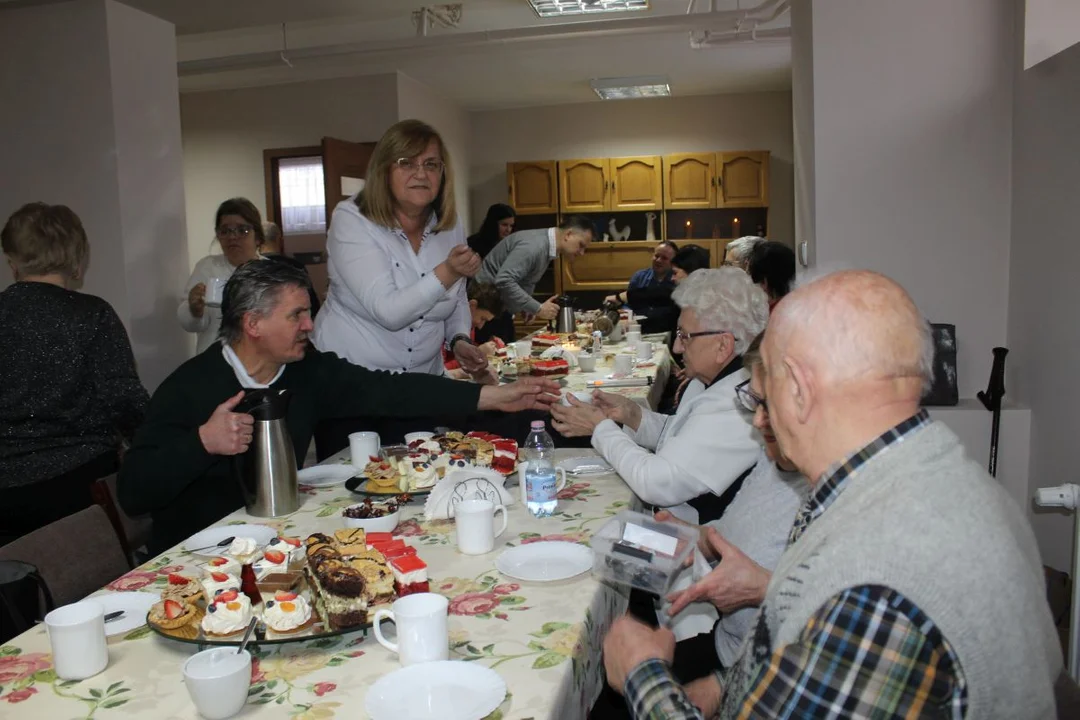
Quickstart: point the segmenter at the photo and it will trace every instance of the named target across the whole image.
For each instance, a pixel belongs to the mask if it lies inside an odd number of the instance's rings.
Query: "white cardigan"
[[[186,285],[177,310],[177,317],[184,330],[197,335],[196,353],[200,353],[216,341],[219,331],[222,314],[219,307],[206,306],[203,315],[198,318],[191,315],[188,296],[192,288],[199,283],[209,284],[210,279],[216,277],[227,281],[236,270],[222,254],[213,254],[198,260]]]
[[[748,468],[754,464],[761,446],[747,415],[737,408],[734,387],[748,378],[747,370],[740,369],[706,388],[698,379],[690,383],[674,416],[644,410],[637,432],[621,428],[612,420],[604,420],[593,430],[592,443],[643,502],[665,507],[679,504],[706,493],[721,494]]]

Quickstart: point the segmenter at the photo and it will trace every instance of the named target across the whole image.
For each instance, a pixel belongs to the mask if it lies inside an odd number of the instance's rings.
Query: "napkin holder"
[[[487,499],[498,505],[511,506],[514,501],[513,495],[504,488],[505,477],[496,471],[484,468],[465,468],[451,471],[433,487],[425,502],[424,515],[426,521],[453,519],[454,509],[459,502],[470,499]]]

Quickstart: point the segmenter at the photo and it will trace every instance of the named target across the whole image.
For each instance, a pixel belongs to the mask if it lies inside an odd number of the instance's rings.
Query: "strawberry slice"
[[[275,600],[279,602],[285,602],[294,600],[298,597],[297,593],[281,590],[280,590],[275,593]]]
[[[215,557],[210,560],[209,564],[218,567],[225,565],[230,561],[224,557]]]
[[[168,579],[168,584],[173,585],[181,586],[186,585],[190,583],[190,578],[174,573],[169,573],[167,577]]]
[[[369,454],[369,460],[372,462],[378,463],[382,463],[382,458],[378,456],[370,456]]]
[[[280,564],[285,562],[285,556],[283,552],[275,550],[266,550],[264,554],[265,559],[274,564]]]
[[[172,599],[168,599],[164,601],[164,611],[167,618],[171,620],[181,617],[185,611],[182,604]]]
[[[294,547],[301,547],[301,539],[294,537],[286,537],[282,536],[279,539],[288,544]]]
[[[239,595],[238,591],[234,589],[229,590],[220,594],[215,597],[215,602],[225,602],[227,603],[236,600]]]
[[[231,578],[227,573],[217,572],[211,572],[210,575],[212,579],[216,582],[226,582]]]

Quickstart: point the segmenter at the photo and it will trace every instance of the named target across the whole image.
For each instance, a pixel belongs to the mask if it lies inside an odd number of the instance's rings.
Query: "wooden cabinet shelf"
[[[559,210],[565,214],[582,214],[611,211],[643,211],[660,209],[663,204],[661,189],[661,159],[657,155],[644,157],[575,159],[559,161]]]
[[[561,259],[559,292],[601,291],[610,292],[625,289],[629,279],[634,272],[649,267],[656,243],[649,241],[628,241],[612,243],[592,243],[584,255],[571,260]],[[680,247],[690,244],[695,244],[710,250],[710,267],[721,267],[724,248],[729,240],[723,239],[705,239],[701,240],[680,240],[674,242]]]
[[[768,206],[768,179],[769,153],[765,151],[743,151],[739,152],[691,153],[669,155],[663,157],[665,209],[758,208]]]
[[[507,167],[508,201],[518,214],[554,214],[558,212],[557,173],[555,161],[540,161],[536,162],[519,162],[509,163]]]

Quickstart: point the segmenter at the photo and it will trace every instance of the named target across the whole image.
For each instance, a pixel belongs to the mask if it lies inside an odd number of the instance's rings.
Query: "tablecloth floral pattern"
[[[615,617],[627,608],[628,591],[596,581],[588,574],[555,583],[529,583],[502,576],[493,565],[502,548],[546,539],[585,543],[605,520],[631,502],[632,494],[616,474],[573,481],[561,491],[558,513],[546,519],[531,518],[519,502],[509,508],[510,528],[498,539],[496,551],[479,557],[458,554],[453,521],[423,521],[421,504],[408,505],[396,534],[415,546],[428,565],[432,590],[449,598],[450,658],[481,663],[498,671],[507,683],[508,695],[490,719],[548,718],[566,720],[585,717],[603,682],[601,652],[603,636]],[[42,625],[0,647],[0,715],[6,718],[51,718],[198,717],[183,685],[180,666],[195,648],[164,639],[143,627],[109,640],[110,664],[101,674],[83,681],[60,681],[53,672],[49,643]],[[396,657],[376,642],[373,633],[356,633],[286,645],[266,646],[256,651],[248,703],[241,717],[273,717],[306,720],[367,717],[362,699],[376,679],[400,667]],[[297,513],[273,520],[250,518],[242,510],[224,519],[221,524],[259,523],[295,536],[340,528],[340,509],[358,500],[341,486],[327,489],[304,488],[305,502]],[[200,560],[177,547],[110,583],[102,592],[153,590],[166,584],[169,572],[194,572]],[[561,457],[587,455],[592,451],[559,450]]]
[[[673,365],[673,360],[667,346],[667,332],[643,337],[653,344],[653,354],[651,358],[637,358],[635,353],[636,365],[633,373],[634,377],[653,377],[653,384],[649,386],[612,388],[607,391],[629,398],[646,408],[655,410],[658,406]],[[572,391],[588,391],[587,382],[604,379],[613,372],[613,362],[606,359],[609,355],[630,352],[626,342],[605,346],[593,372],[586,373],[574,368],[565,379],[566,389]]]

